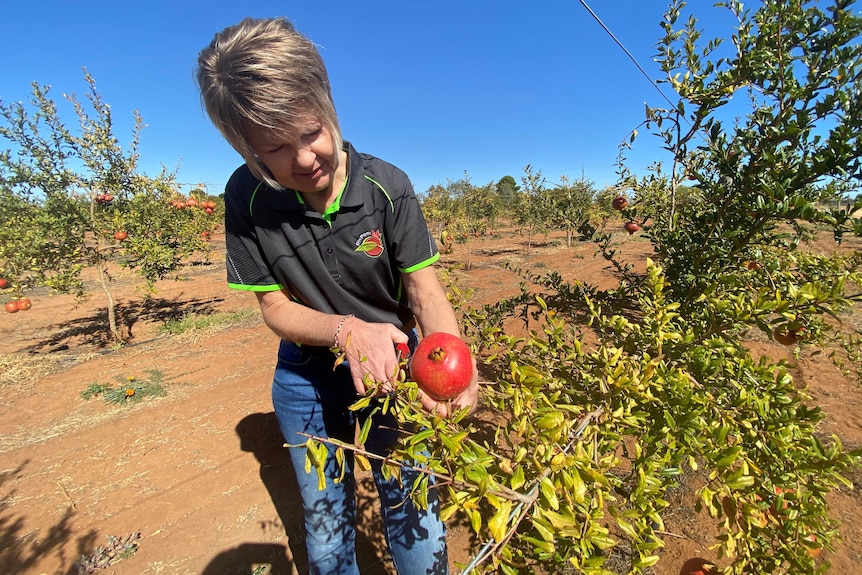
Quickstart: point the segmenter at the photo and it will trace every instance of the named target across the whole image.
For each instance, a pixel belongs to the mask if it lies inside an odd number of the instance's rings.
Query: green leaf
[[[374,421],[372,417],[367,417],[363,423],[361,427],[360,432],[358,439],[359,445],[365,445],[373,425]]]
[[[524,470],[522,465],[518,465],[514,470],[513,475],[509,478],[509,484],[510,488],[517,491],[519,489],[525,484]]]
[[[455,441],[445,433],[440,433],[439,438],[444,447],[448,450],[451,455],[456,455],[460,452],[462,448],[462,444]]]
[[[368,396],[364,396],[349,406],[348,409],[351,411],[358,411],[363,409],[369,406],[373,398],[374,397]]]
[[[543,552],[547,554],[553,554],[555,551],[555,546],[553,542],[544,541],[528,536],[522,536],[521,540],[533,546]]]

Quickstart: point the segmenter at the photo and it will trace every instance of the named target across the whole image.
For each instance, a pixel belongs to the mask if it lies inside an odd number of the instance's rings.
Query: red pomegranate
[[[714,564],[704,558],[695,557],[686,561],[681,568],[680,575],[716,575],[716,572],[713,568]]]
[[[613,199],[612,203],[612,207],[616,210],[620,211],[626,208],[628,203],[627,199],[623,196],[618,196]]]
[[[425,393],[436,400],[443,401],[455,398],[467,388],[472,380],[473,370],[470,349],[458,336],[443,332],[435,332],[424,337],[419,343],[411,359],[410,368],[411,376]]]

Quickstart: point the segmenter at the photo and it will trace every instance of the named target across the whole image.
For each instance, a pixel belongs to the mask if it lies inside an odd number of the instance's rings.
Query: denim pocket
[[[300,346],[293,342],[282,340],[278,352],[278,360],[279,364],[295,366],[303,366],[308,364],[311,360],[312,356],[301,348]]]

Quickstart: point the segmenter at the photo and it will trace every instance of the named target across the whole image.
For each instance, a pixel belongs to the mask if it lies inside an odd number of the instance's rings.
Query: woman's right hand
[[[366,322],[350,315],[342,324],[338,336],[338,341],[347,358],[356,392],[360,395],[366,395],[368,388],[365,382],[380,384],[380,393],[386,393],[394,389],[400,367],[395,350],[396,344],[408,342],[408,336],[392,324]]]

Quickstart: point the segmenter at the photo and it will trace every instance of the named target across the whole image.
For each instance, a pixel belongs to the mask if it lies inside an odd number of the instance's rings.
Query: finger
[[[450,403],[445,401],[439,401],[420,391],[419,398],[422,405],[425,410],[433,414],[435,413],[443,417],[449,417],[451,413]]]
[[[433,413],[437,411],[437,406],[439,402],[433,399],[428,396],[420,390],[418,396],[423,408],[430,413]]]
[[[395,388],[394,384],[390,379],[381,383],[378,389],[378,394],[382,395],[387,394],[394,392]]]
[[[474,386],[472,386],[451,401],[453,406],[457,409],[469,408],[469,412],[472,413],[478,405],[478,385]]]

